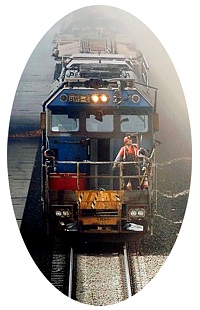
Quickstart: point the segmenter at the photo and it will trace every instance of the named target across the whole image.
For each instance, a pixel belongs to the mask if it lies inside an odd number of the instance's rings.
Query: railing
[[[143,166],[143,171],[141,168],[143,164],[143,161],[121,162],[117,163],[119,170],[118,176],[113,174],[113,169],[112,169],[114,162],[112,161],[59,161],[55,161],[55,164],[72,165],[72,164],[76,165],[76,174],[71,175],[67,176],[68,171],[67,173],[66,171],[66,177],[72,178],[76,178],[77,180],[77,189],[80,189],[80,180],[81,178],[88,179],[92,179],[94,180],[94,184],[96,189],[98,188],[98,180],[103,179],[109,179],[113,182],[114,178],[119,180],[119,189],[123,189],[124,179],[137,179],[138,181],[138,186],[140,189],[142,185],[145,177],[147,177],[151,176],[151,163],[148,168],[147,170],[147,167]],[[127,164],[131,164],[135,165],[138,169],[138,174],[136,175],[124,175],[123,172],[123,167]],[[94,166],[93,173],[94,174],[83,174],[80,170],[80,165],[87,165]],[[109,169],[108,170],[109,174],[105,174],[103,175],[98,173],[98,172],[100,165],[105,165],[103,166],[109,165]]]

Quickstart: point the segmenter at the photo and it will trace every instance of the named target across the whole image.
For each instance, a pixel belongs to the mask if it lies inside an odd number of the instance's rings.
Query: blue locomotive
[[[159,129],[159,117],[156,111],[157,89],[149,85],[148,65],[143,55],[138,50],[128,58],[121,54],[117,53],[116,44],[112,44],[112,49],[107,47],[103,50],[102,44],[86,41],[82,41],[78,53],[59,55],[59,49],[56,49],[56,78],[53,85],[54,88],[43,104],[43,110],[41,114],[42,144],[42,200],[49,227],[67,234],[90,237],[113,236],[117,239],[129,236],[133,239],[139,238],[148,232],[152,231],[152,221],[156,200],[155,132]],[[137,146],[137,154],[131,164],[135,166],[137,173],[128,175],[123,174],[126,160],[119,162],[117,169],[113,170],[114,160],[126,136],[131,137],[133,144]],[[133,188],[128,184],[123,181],[135,179],[137,186]]]

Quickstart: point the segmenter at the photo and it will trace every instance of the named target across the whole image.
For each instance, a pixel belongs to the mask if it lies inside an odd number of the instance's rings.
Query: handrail
[[[123,180],[128,178],[129,179],[138,179],[139,181],[139,185],[140,187],[144,178],[150,176],[145,169],[144,170],[142,174],[140,174],[140,170],[138,175],[123,175],[123,165],[129,164],[133,164],[138,166],[138,167],[144,162],[140,160],[128,162],[119,162],[117,163],[119,167],[119,175],[114,175],[111,173],[108,175],[97,175],[97,171],[95,169],[95,174],[93,175],[88,175],[80,173],[80,165],[90,164],[91,165],[105,165],[107,164],[112,165],[116,162],[112,161],[88,161],[90,160],[82,161],[58,161],[58,160],[54,163],[61,164],[75,164],[76,166],[76,175],[73,175],[69,174],[68,176],[68,172],[65,173],[65,177],[68,178],[73,178],[77,179],[77,189],[81,188],[80,187],[80,179],[97,179],[95,180],[102,179],[119,179],[119,188],[122,189],[123,185]]]
[[[78,164],[76,163],[81,164],[113,164],[117,162],[111,161],[91,161],[87,160],[81,161],[62,161],[56,160],[56,163],[61,164]],[[121,165],[126,164],[140,164],[144,161],[130,161],[126,162],[122,161],[124,162],[119,162],[116,164],[123,164]]]

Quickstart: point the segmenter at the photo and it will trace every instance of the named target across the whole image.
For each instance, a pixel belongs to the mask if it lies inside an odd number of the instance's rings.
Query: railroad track
[[[70,280],[69,281],[70,274],[70,270],[71,264],[70,266],[71,254],[71,248],[63,243],[59,238],[54,237],[53,244],[52,257],[51,270],[51,274],[50,281],[55,287],[56,288],[64,294],[68,296],[69,295],[70,285],[69,286]]]
[[[84,244],[72,247],[64,245],[57,239],[54,240],[54,249],[52,259],[51,282],[57,289],[67,296],[84,304],[97,305],[103,305],[115,304],[124,300],[132,296],[142,288],[147,283],[144,283],[144,265],[142,265],[142,261],[137,259],[137,254],[130,253],[128,244]],[[141,269],[143,276],[139,273]]]

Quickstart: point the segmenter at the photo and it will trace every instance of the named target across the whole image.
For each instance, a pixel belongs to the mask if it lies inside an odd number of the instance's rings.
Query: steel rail
[[[73,273],[73,265],[74,255],[73,248],[71,248],[70,251],[70,258],[69,271],[68,286],[68,291],[67,295],[70,299],[72,295],[72,289]]]
[[[126,283],[128,295],[128,299],[129,298],[132,296],[131,283],[129,268],[128,260],[127,249],[126,242],[123,246],[123,250],[124,264],[125,269]]]

